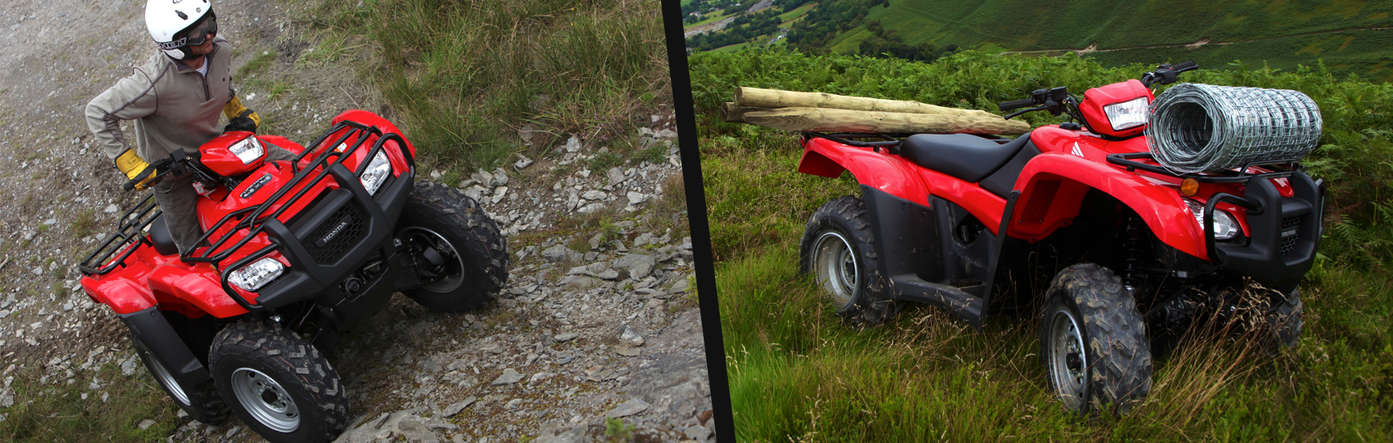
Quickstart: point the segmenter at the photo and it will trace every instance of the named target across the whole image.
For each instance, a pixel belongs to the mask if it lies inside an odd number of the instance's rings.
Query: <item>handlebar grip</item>
[[[1199,66],[1195,61],[1191,60],[1177,64],[1172,69],[1176,72],[1183,72],[1193,70],[1198,68]]]
[[[1033,98],[1014,100],[999,103],[998,106],[1003,111],[1034,105],[1035,103]]]

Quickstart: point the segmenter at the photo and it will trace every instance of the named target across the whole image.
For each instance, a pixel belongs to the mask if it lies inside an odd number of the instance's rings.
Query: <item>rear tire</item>
[[[808,221],[800,246],[800,271],[812,274],[838,315],[852,323],[863,325],[872,325],[882,323],[892,318],[896,310],[896,304],[885,295],[887,281],[881,272],[877,251],[867,208],[863,200],[852,196],[844,196],[830,201],[815,211]]]
[[[177,381],[169,370],[155,358],[146,345],[134,336],[130,338],[138,356],[158,383],[178,406],[196,420],[209,425],[218,425],[226,421],[229,411],[216,389],[211,379],[196,386],[184,386]]]
[[[1145,398],[1151,386],[1152,360],[1144,323],[1132,297],[1124,290],[1120,279],[1110,271],[1098,265],[1085,263],[1064,268],[1054,279],[1047,293],[1047,301],[1041,316],[1041,357],[1052,389],[1068,409],[1087,412],[1105,410],[1117,413],[1125,412]]]
[[[478,308],[492,301],[504,286],[508,277],[509,258],[504,237],[496,224],[475,201],[455,188],[428,182],[418,182],[405,207],[396,234],[410,255],[423,285],[403,292],[420,304],[434,311],[457,312]]]
[[[216,336],[210,352],[211,373],[218,390],[233,407],[243,422],[258,434],[270,441],[329,441],[338,436],[348,425],[348,399],[339,376],[317,348],[283,328],[254,320],[244,320],[227,326]]]

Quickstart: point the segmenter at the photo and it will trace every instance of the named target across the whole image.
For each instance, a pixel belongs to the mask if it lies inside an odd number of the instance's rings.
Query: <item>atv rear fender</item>
[[[1178,250],[1203,259],[1209,259],[1205,246],[1205,235],[1190,213],[1183,199],[1173,187],[1156,184],[1134,173],[1127,172],[1112,166],[1065,153],[1047,152],[1035,157],[1025,166],[1014,187],[1021,193],[1010,229],[1011,236],[1032,241],[1044,239],[1058,229],[1068,225],[1079,212],[1082,201],[1089,190],[1095,189],[1112,197],[1128,207],[1137,214],[1160,241]]]
[[[843,171],[849,171],[860,184],[918,204],[927,204],[930,193],[928,188],[918,176],[916,171],[908,167],[908,163],[896,157],[876,152],[869,148],[855,148],[823,138],[810,138],[805,143],[805,149],[798,168],[799,172],[830,178],[838,178]]]

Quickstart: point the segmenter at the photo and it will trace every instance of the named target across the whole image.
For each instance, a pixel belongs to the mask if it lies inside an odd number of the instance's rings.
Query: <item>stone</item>
[[[624,172],[617,167],[613,167],[606,171],[606,176],[608,180],[610,185],[614,185],[619,183],[623,181],[625,177]]]
[[[551,261],[560,261],[568,259],[573,260],[578,260],[581,254],[570,249],[564,245],[558,244],[543,250],[541,254],[545,258]]]
[[[647,200],[647,195],[637,192],[631,192],[626,193],[626,196],[630,205],[637,205]]]
[[[620,418],[634,415],[642,412],[648,409],[651,405],[638,398],[633,398],[617,406],[605,414],[606,418]]]
[[[619,340],[623,343],[633,347],[637,347],[641,346],[645,343],[645,339],[640,335],[630,326],[626,325],[619,336]]]
[[[577,152],[581,150],[581,142],[579,138],[573,135],[567,140],[564,149],[568,153],[573,153]]]
[[[623,256],[616,260],[612,263],[614,267],[623,269],[627,272],[629,279],[641,279],[651,274],[657,263],[657,258],[651,255],[632,253]]]
[[[508,186],[500,186],[494,190],[494,193],[491,199],[491,202],[496,204],[503,200],[508,190]]]
[[[145,419],[138,423],[138,428],[141,430],[145,430],[157,423],[153,420],[149,419]]]
[[[495,169],[492,173],[492,177],[491,186],[504,186],[508,185],[509,181],[509,177],[504,169],[500,167]]]
[[[581,197],[587,200],[602,200],[607,198],[609,196],[607,194],[601,191],[597,190],[589,190],[581,194]]]
[[[104,212],[108,214],[113,214],[119,211],[119,207],[115,204],[110,204],[104,208]]]
[[[560,342],[564,342],[572,340],[578,337],[578,334],[569,332],[565,333],[558,334],[553,337],[555,341]]]
[[[689,289],[689,283],[687,278],[680,278],[671,285],[667,290],[668,294],[675,295],[685,294]]]
[[[516,170],[522,170],[526,168],[534,163],[534,161],[527,157],[519,153],[517,155],[518,159],[513,165]]]
[[[640,351],[636,348],[622,345],[614,348],[616,354],[626,357],[635,357],[640,355]]]
[[[516,383],[524,378],[522,374],[511,368],[506,368],[500,376],[490,383],[493,385],[510,385]]]
[[[453,417],[478,400],[474,396],[461,401],[453,403],[443,408],[440,412],[440,417],[447,418]]]

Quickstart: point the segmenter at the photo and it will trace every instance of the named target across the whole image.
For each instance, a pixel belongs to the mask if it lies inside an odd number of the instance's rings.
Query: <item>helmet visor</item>
[[[175,34],[172,40],[168,42],[159,42],[158,45],[161,49],[172,50],[178,49],[187,46],[198,46],[206,43],[209,39],[214,38],[217,34],[218,29],[215,15],[213,11],[209,10],[207,14],[186,29]]]
[[[218,29],[216,18],[214,13],[210,10],[208,14],[185,31],[186,34],[182,36],[176,35],[176,41],[180,37],[185,38],[187,46],[198,46],[204,44],[207,40],[216,36]]]

